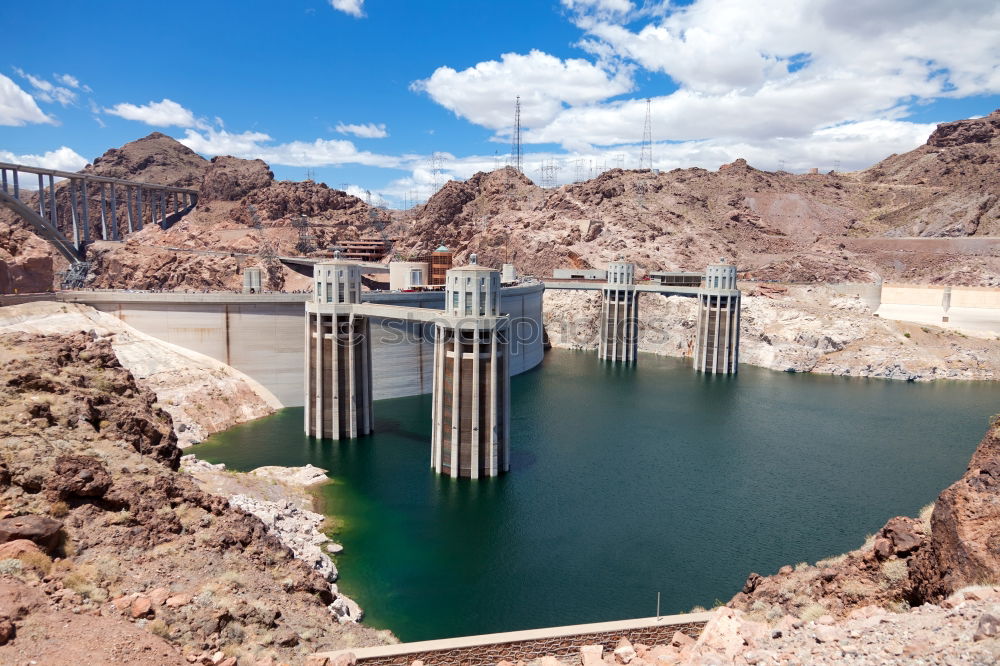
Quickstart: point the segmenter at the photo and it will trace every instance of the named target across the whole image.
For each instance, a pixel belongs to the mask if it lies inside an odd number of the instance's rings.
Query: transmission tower
[[[646,100],[646,110],[642,144],[640,156],[640,169],[648,169],[652,170],[652,143],[651,120],[651,101],[649,97]]]
[[[441,189],[443,182],[443,169],[444,155],[439,152],[433,152],[431,162],[432,170],[432,180],[435,192]]]
[[[298,240],[296,246],[296,250],[302,254],[308,254],[312,252],[316,249],[313,235],[310,230],[310,223],[308,217],[304,215],[299,215],[292,219],[292,224],[298,231]]]
[[[523,156],[521,130],[520,109],[519,95],[516,99],[513,137],[512,141],[511,158],[512,165],[519,173],[523,173]]]
[[[543,160],[540,170],[541,174],[541,183],[543,188],[550,188],[556,186],[558,179],[558,172],[561,168],[554,159],[547,161]]]

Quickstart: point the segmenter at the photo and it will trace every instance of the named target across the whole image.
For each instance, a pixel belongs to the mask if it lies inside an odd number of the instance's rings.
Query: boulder
[[[111,476],[98,459],[87,456],[67,456],[57,458],[54,469],[54,474],[48,480],[46,485],[49,490],[61,497],[103,497],[112,484]]]
[[[134,618],[139,618],[149,614],[152,608],[152,602],[150,598],[146,596],[139,596],[134,599],[130,605],[130,615]]]
[[[993,606],[990,611],[986,612],[981,616],[973,637],[973,640],[977,642],[988,638],[994,638],[1000,635],[1000,606]]]
[[[41,553],[39,547],[32,541],[25,539],[17,539],[0,545],[0,560],[6,559],[17,558],[22,555],[30,553]]]
[[[614,651],[613,652],[616,662],[622,664],[628,664],[637,657],[637,653],[628,639],[623,637],[619,641]]]
[[[53,551],[60,544],[62,523],[57,520],[43,516],[31,514],[0,520],[0,544],[22,539],[30,540],[47,552]]]
[[[0,621],[0,646],[5,645],[15,636],[15,627],[12,621],[6,618],[2,618]]]
[[[589,645],[580,647],[580,656],[582,666],[600,666],[604,663],[603,658],[603,646],[599,644]]]

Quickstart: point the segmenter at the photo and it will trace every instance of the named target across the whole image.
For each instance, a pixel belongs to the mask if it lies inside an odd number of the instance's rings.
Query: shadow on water
[[[391,628],[403,641],[645,616],[655,612],[656,592],[662,592],[663,612],[679,612],[733,596],[751,570],[766,574],[789,562],[812,561],[853,548],[894,514],[914,514],[960,474],[1000,400],[997,383],[947,382],[924,384],[781,373],[743,365],[735,378],[697,374],[684,361],[643,355],[632,367],[599,362],[593,353],[552,350],[541,368],[511,379],[512,474],[478,482],[437,477],[430,469],[430,395],[377,401],[375,435],[345,442],[311,440],[302,434],[302,409],[290,409],[214,436],[194,450],[200,457],[244,471],[262,465],[319,465],[335,480],[319,490],[325,511],[336,517],[345,551],[336,558],[344,577],[337,583],[366,609],[369,625]]]

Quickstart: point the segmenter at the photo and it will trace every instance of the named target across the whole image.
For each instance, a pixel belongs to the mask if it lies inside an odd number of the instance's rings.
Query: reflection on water
[[[430,471],[430,396],[377,401],[375,436],[346,442],[312,441],[302,435],[302,409],[290,409],[221,434],[194,450],[199,456],[243,470],[263,465],[317,465],[328,469],[336,482],[321,490],[326,510],[341,520],[340,587],[359,601],[373,626],[391,628],[403,641],[652,615],[660,591],[665,612],[679,612],[734,595],[750,570],[768,574],[784,564],[817,559],[853,548],[894,514],[913,514],[960,475],[1000,400],[997,383],[910,383],[777,373],[743,365],[737,378],[697,375],[682,361],[643,355],[632,368],[599,362],[593,353],[552,350],[539,370],[512,378],[512,472],[500,478],[476,481],[438,477]]]

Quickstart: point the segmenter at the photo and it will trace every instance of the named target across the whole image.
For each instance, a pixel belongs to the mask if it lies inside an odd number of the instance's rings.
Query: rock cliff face
[[[141,664],[186,663],[185,655],[197,661],[218,651],[244,665],[270,657],[292,662],[319,648],[379,643],[387,637],[357,625],[340,625],[334,619],[336,595],[325,578],[295,557],[259,519],[200,489],[189,475],[176,472],[180,455],[169,416],[156,405],[156,397],[119,364],[109,339],[81,332],[64,336],[0,332],[0,413],[5,444],[0,450],[0,489],[3,511],[0,521],[0,644],[0,662],[20,663],[27,655],[51,664],[127,662]],[[84,659],[72,642],[60,646],[52,637],[82,640],[89,651]],[[99,641],[86,631],[100,628]]]
[[[1000,583],[1000,426],[994,416],[994,423],[974,454],[963,477],[941,493],[936,502],[931,517],[931,537],[927,547],[922,549],[911,563],[910,574],[915,598],[937,601],[966,585],[989,583]]]

